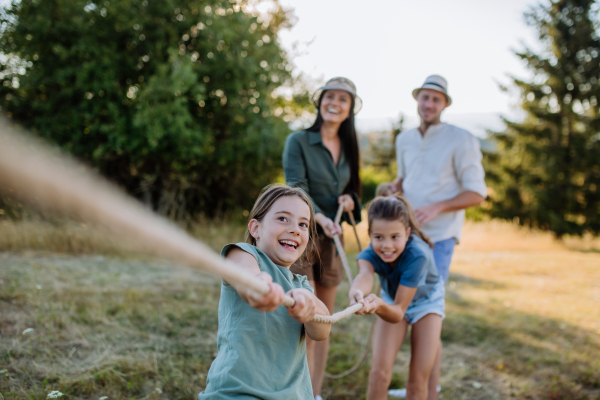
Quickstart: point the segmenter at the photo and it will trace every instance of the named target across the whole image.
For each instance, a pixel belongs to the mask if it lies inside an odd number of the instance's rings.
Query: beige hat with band
[[[340,77],[336,77],[329,80],[325,85],[316,90],[312,97],[312,100],[315,106],[318,110],[319,104],[319,100],[322,93],[327,90],[334,90],[334,89],[347,91],[349,93],[354,97],[354,114],[358,113],[362,107],[362,101],[360,97],[356,94],[356,88],[353,82],[346,78]]]
[[[448,85],[447,81],[442,77],[438,75],[432,75],[427,77],[423,85],[419,88],[414,89],[412,93],[413,97],[417,99],[418,92],[423,89],[428,89],[437,91],[443,93],[446,97],[448,102],[448,106],[451,105],[452,101],[451,97],[449,96],[447,91]]]

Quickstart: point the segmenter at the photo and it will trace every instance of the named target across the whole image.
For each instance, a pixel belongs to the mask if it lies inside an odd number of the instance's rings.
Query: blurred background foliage
[[[281,168],[281,155],[289,121],[309,108],[308,95],[301,79],[292,77],[293,67],[277,39],[278,32],[290,25],[289,13],[276,2],[270,2],[259,12],[260,2],[233,2],[208,0],[178,1],[119,0],[94,2],[86,0],[19,0],[0,11],[0,107],[16,123],[70,152],[162,214],[180,220],[201,213],[210,216],[219,216],[236,207],[249,207],[261,188],[275,179]]]
[[[507,127],[505,132],[495,133],[491,138],[497,143],[497,152],[487,154],[485,165],[488,184],[491,188],[489,212],[491,216],[516,221],[523,225],[553,232],[559,238],[565,235],[600,234],[600,117],[598,105],[600,98],[600,3],[590,0],[558,0],[546,5],[539,5],[526,14],[527,23],[537,30],[542,50],[537,53],[529,48],[516,53],[532,71],[533,79],[528,81],[512,77],[514,87],[520,95],[520,106],[526,117],[521,121],[505,120]]]
[[[289,56],[278,43],[278,32],[291,26],[292,14],[273,0],[193,0],[188,2],[135,0],[92,1],[86,0],[21,0],[0,10],[0,111],[16,123],[75,155],[159,213],[181,221],[204,215],[210,218],[245,214],[262,187],[274,181],[282,181],[281,152],[292,121],[296,129],[313,121],[307,79],[295,72]],[[535,6],[526,15],[527,23],[538,32],[540,46],[515,53],[532,71],[531,79],[512,78],[512,85],[501,89],[517,92],[525,118],[517,121],[505,120],[507,129],[488,138],[495,150],[483,156],[490,196],[481,208],[467,210],[472,219],[501,218],[555,233],[555,237],[600,233],[600,75],[599,2],[590,0],[556,0]],[[396,174],[394,141],[404,128],[402,115],[390,131],[360,134],[364,204],[371,200],[379,183],[392,180]],[[21,204],[0,199],[0,215],[15,217],[26,214]]]

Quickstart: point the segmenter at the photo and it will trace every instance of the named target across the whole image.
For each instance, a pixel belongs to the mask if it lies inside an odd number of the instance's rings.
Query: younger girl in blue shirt
[[[349,295],[351,304],[363,303],[364,307],[357,314],[375,314],[379,315],[373,340],[373,356],[368,388],[367,399],[387,399],[387,392],[392,376],[392,368],[408,329],[412,324],[411,345],[411,356],[407,395],[408,399],[437,399],[436,380],[430,379],[440,343],[440,337],[445,305],[444,297],[445,291],[443,282],[438,274],[433,255],[431,242],[420,230],[413,211],[408,202],[400,196],[378,197],[370,204],[368,215],[370,246],[359,254],[358,261],[359,273],[352,285]],[[370,293],[373,287],[374,272],[378,274],[381,285],[381,297]]]
[[[218,355],[212,364],[207,377],[207,387],[199,396],[200,400],[233,398],[240,399],[295,399],[314,400],[306,357],[306,335],[317,342],[328,337],[331,325],[309,321],[316,314],[329,315],[328,309],[315,295],[305,276],[293,274],[289,268],[309,247],[313,247],[316,234],[315,222],[310,199],[301,189],[280,185],[273,185],[266,188],[256,202],[251,212],[245,243],[230,244],[224,247],[221,254],[227,259],[252,272],[269,284],[271,291],[266,295],[258,295],[243,287],[235,287],[226,282],[222,283],[217,337]],[[295,304],[290,310],[278,306],[283,302],[284,292],[295,300]]]

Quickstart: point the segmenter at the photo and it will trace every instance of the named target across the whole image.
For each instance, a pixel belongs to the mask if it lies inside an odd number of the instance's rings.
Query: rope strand
[[[232,284],[249,288],[259,294],[269,294],[269,286],[251,273],[220,257],[213,250],[172,223],[152,212],[89,169],[66,155],[55,151],[21,131],[17,132],[0,119],[0,189],[42,209],[77,218],[107,228],[136,250],[145,254],[167,259],[217,276]],[[351,314],[348,309],[330,316],[315,315],[314,319],[328,323],[334,323]],[[296,301],[287,295],[283,303],[287,307],[292,307]]]

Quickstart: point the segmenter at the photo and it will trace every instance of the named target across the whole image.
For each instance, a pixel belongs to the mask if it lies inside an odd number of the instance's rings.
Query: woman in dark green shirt
[[[333,221],[339,204],[344,204],[344,210],[353,213],[356,220],[360,221],[360,202],[361,184],[359,176],[359,151],[354,122],[354,115],[362,105],[361,99],[357,96],[354,84],[346,78],[332,78],[314,94],[313,99],[318,111],[317,119],[312,126],[306,130],[293,133],[287,139],[283,157],[285,178],[288,185],[304,189],[311,199],[315,210],[315,218],[319,227],[319,257],[314,257],[318,262],[309,264],[298,262],[291,266],[292,272],[307,276],[318,297],[332,313],[338,285],[344,277],[343,265],[332,240],[333,235],[342,233],[341,227]],[[329,339],[318,342],[307,340],[307,355],[314,395],[319,397],[323,380],[329,347]]]

